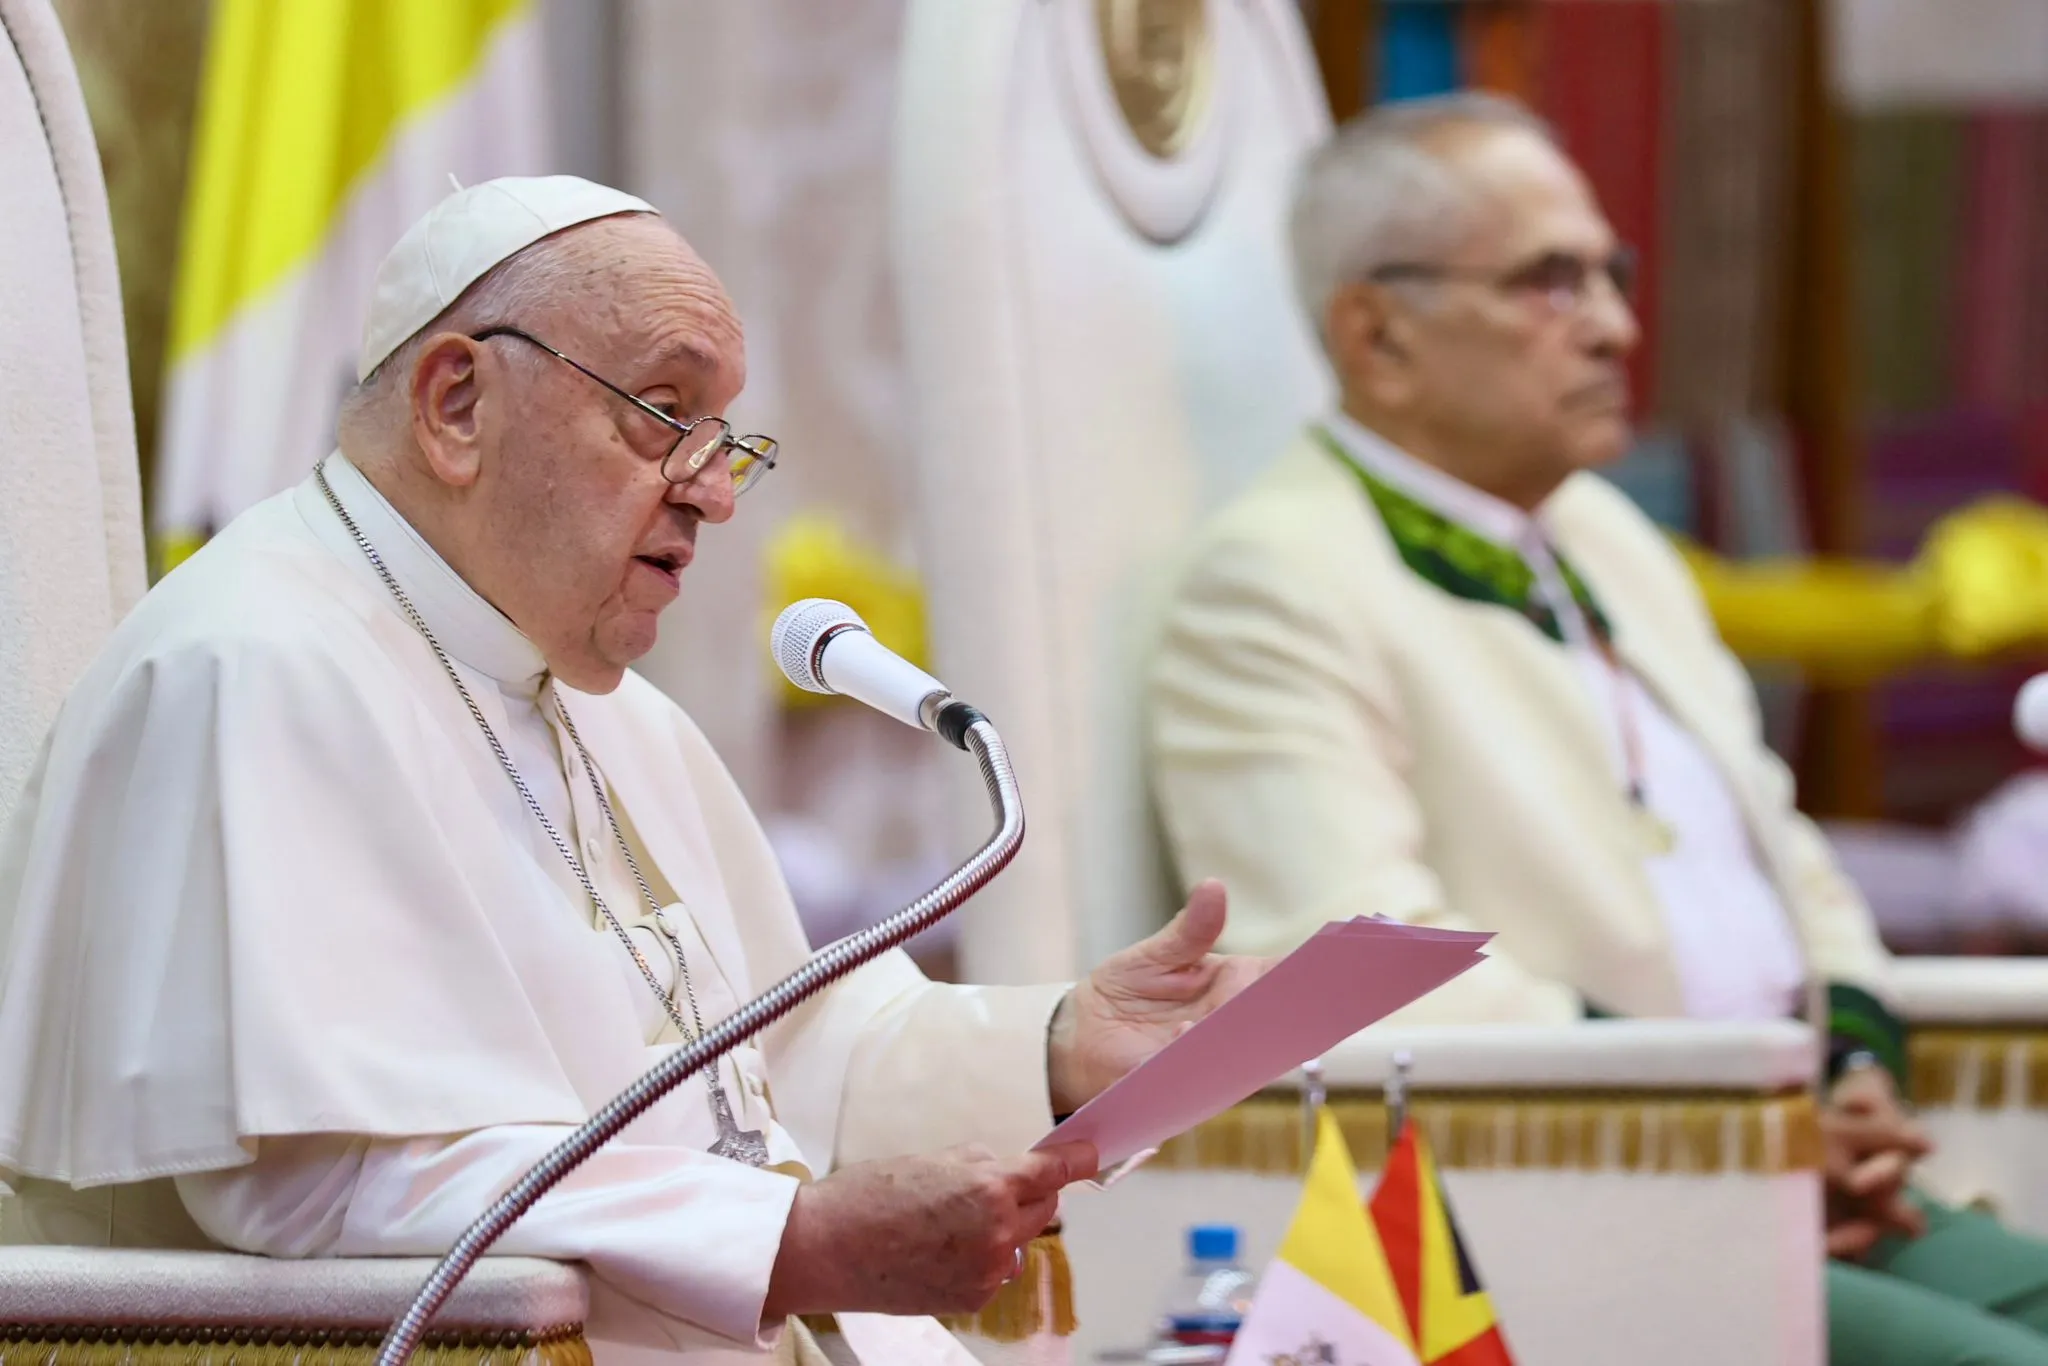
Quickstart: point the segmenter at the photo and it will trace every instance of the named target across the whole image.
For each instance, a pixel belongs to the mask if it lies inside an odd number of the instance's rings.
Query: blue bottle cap
[[[1212,1261],[1234,1261],[1237,1256],[1239,1233],[1236,1227],[1222,1225],[1195,1226],[1188,1231],[1189,1254],[1193,1259]]]

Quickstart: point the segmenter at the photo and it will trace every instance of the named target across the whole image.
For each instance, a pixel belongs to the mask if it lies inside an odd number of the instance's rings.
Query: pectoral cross
[[[719,1135],[709,1149],[712,1154],[759,1168],[767,1165],[769,1154],[764,1134],[758,1130],[744,1130],[739,1127],[728,1096],[715,1076],[707,1077],[707,1087]]]

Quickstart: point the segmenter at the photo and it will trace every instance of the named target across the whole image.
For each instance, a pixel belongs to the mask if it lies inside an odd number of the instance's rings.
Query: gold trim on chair
[[[2000,1027],[1927,1025],[1913,1024],[1908,1040],[1911,1097],[1916,1104],[1928,1108],[1991,1110],[2005,1108],[2048,1109],[2048,1028],[2037,1026]]]
[[[187,1325],[0,1324],[0,1366],[368,1366],[377,1358],[382,1332],[362,1329],[214,1327]],[[592,1366],[593,1358],[580,1324],[540,1331],[464,1332],[431,1333],[413,1359],[420,1366]]]
[[[1769,1095],[1732,1092],[1648,1091],[1466,1093],[1414,1094],[1409,1105],[1441,1166],[1448,1168],[1707,1173],[1738,1171],[1769,1175],[1819,1169],[1822,1156],[1818,1114],[1811,1094],[1802,1090]],[[1259,1095],[1163,1146],[1150,1165],[1160,1169],[1228,1169],[1270,1174],[1299,1174],[1303,1168],[1303,1115],[1299,1096],[1290,1093]],[[1329,1102],[1358,1165],[1369,1170],[1383,1165],[1389,1142],[1386,1106],[1377,1091],[1333,1095]]]
[[[1211,108],[1216,59],[1206,0],[1096,0],[1097,20],[1104,62],[1117,103],[1135,139],[1151,157],[1167,161],[1178,155],[1194,137]]]

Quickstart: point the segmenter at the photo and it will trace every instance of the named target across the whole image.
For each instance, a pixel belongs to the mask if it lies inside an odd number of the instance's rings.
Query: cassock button
[[[586,838],[584,842],[584,847],[587,859],[594,861],[599,858],[602,846],[596,836],[592,835]]]

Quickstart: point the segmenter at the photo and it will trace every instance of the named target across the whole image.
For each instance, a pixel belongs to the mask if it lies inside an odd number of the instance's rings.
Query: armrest
[[[1521,1361],[1627,1366],[1670,1358],[1677,1342],[1688,1361],[1805,1362],[1823,1359],[1821,1138],[1814,1094],[1823,1043],[1809,1027],[1788,1020],[1750,1024],[1616,1020],[1555,1027],[1482,1026],[1367,1030],[1321,1060],[1328,1102],[1369,1190],[1384,1167],[1390,1127],[1381,1089],[1401,1052],[1410,1055],[1408,1112],[1427,1141],[1468,1251]],[[1062,1205],[1082,1311],[1076,1353],[1144,1340],[1148,1315],[1191,1220],[1239,1226],[1253,1265],[1279,1246],[1300,1202],[1306,1127],[1298,1073],[1175,1141],[1106,1194],[1079,1193]]]
[[[2026,958],[1908,957],[1894,960],[1891,979],[1899,1015],[1911,1026],[2024,1026],[2048,1028],[2048,959]]]
[[[0,1247],[0,1340],[70,1340],[84,1330],[87,1340],[154,1343],[168,1350],[175,1339],[258,1343],[282,1331],[334,1346],[371,1346],[404,1310],[435,1265],[431,1258],[349,1259],[290,1261],[227,1253],[34,1246]],[[505,1343],[539,1347],[580,1338],[588,1309],[588,1290],[575,1266],[530,1258],[486,1257],[436,1316],[430,1341],[445,1343],[488,1335]]]
[[[1674,1020],[1599,1020],[1561,1026],[1478,1025],[1368,1031],[1344,1042],[1322,1060],[1326,1087],[1380,1089],[1392,1075],[1395,1057],[1405,1053],[1410,1060],[1409,1085],[1415,1091],[1784,1091],[1804,1087],[1818,1073],[1818,1042],[1811,1028],[1793,1021],[1717,1022]],[[1298,1090],[1302,1073],[1296,1072],[1287,1081]]]
[[[2048,960],[2029,958],[1907,957],[1895,961],[1891,978],[1897,1011],[1908,1027],[1912,1099],[1926,1109],[1953,1111],[2048,1108]]]

